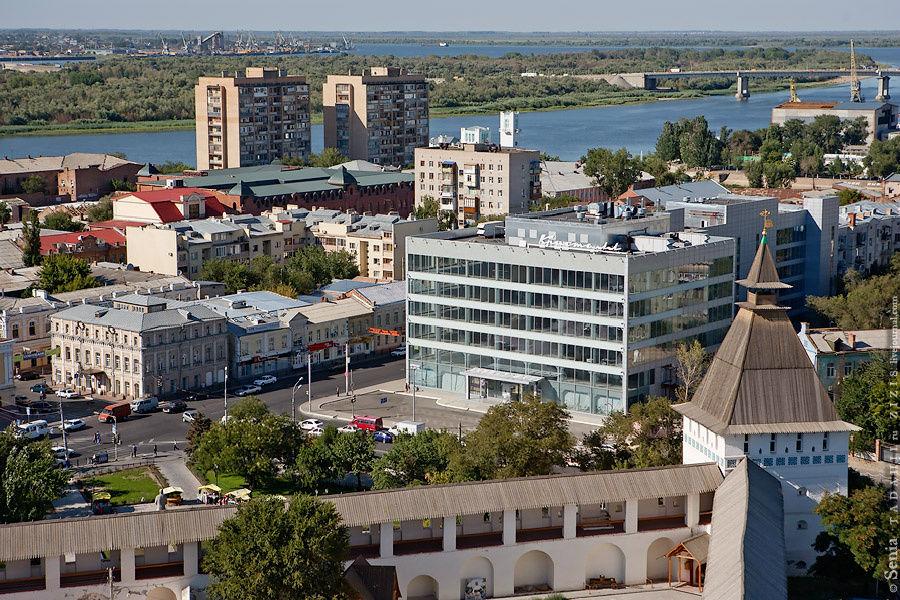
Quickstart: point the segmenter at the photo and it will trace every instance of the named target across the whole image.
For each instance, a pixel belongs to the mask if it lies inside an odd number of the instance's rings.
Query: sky
[[[330,2],[319,0],[75,0],[1,0],[0,28],[200,30],[367,31],[586,31],[819,31],[900,29],[897,0],[750,0],[587,0],[558,3],[545,0],[339,0]]]

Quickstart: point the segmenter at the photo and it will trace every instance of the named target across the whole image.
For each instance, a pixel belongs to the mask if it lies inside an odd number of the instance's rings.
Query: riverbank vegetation
[[[729,79],[685,80],[659,80],[660,91],[619,87],[596,75],[617,73],[704,69],[713,70],[809,68],[845,68],[847,53],[841,50],[761,48],[737,49],[687,49],[652,47],[534,55],[511,52],[499,58],[471,55],[452,56],[380,57],[341,54],[330,56],[190,56],[118,57],[72,65],[56,72],[32,73],[0,71],[0,134],[19,134],[33,132],[69,132],[120,129],[168,129],[188,127],[194,115],[193,89],[198,77],[243,70],[249,66],[274,66],[308,78],[313,119],[319,119],[322,108],[321,87],[327,75],[382,64],[402,67],[430,78],[432,115],[490,113],[505,109],[540,110],[650,101],[665,98],[687,98],[728,91],[735,83]],[[874,64],[868,56],[857,55],[862,67]],[[521,73],[536,73],[537,77],[522,77]]]

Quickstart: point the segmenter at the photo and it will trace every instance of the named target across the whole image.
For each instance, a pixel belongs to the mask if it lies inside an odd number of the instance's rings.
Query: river
[[[627,148],[634,154],[652,151],[663,123],[668,120],[705,115],[713,131],[725,125],[734,130],[760,128],[769,125],[772,107],[788,99],[788,92],[753,94],[752,84],[748,101],[738,101],[730,95],[691,100],[676,100],[628,105],[527,113],[520,114],[520,147],[538,149],[566,160],[577,160],[589,147]],[[133,161],[161,163],[170,160],[196,165],[194,130],[182,131],[40,136],[0,137],[0,156],[16,157],[65,154],[73,152],[123,152]],[[480,125],[490,127],[494,141],[498,140],[499,117],[495,115],[456,117],[435,117],[430,120],[431,136],[442,134],[458,136],[461,126]],[[803,100],[842,101],[849,97],[849,85],[840,85],[799,90]],[[900,48],[880,48],[882,55],[878,60],[900,66]],[[319,153],[324,145],[322,125],[313,125],[312,130],[312,150]],[[871,78],[861,81],[865,98],[874,99],[876,82]],[[484,46],[478,49],[512,48]]]

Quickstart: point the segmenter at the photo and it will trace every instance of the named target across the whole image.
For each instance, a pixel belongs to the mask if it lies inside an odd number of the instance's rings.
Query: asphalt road
[[[160,454],[171,452],[175,442],[181,450],[186,446],[185,438],[190,425],[183,422],[181,413],[168,414],[159,411],[148,414],[134,414],[117,425],[121,440],[118,450],[120,460],[130,455],[132,444],[137,444],[138,457],[152,456],[154,444]],[[68,434],[68,447],[76,452],[73,458],[74,464],[82,464],[97,450],[106,450],[113,460],[114,448],[111,442],[111,424],[100,423],[96,416],[108,401],[82,399],[62,401],[65,419],[84,418],[87,423],[86,429]],[[296,395],[297,419],[302,418],[301,410],[306,409],[307,391],[305,370],[288,376],[282,376],[277,383],[265,387],[262,393],[256,394],[273,412],[291,414],[291,390],[301,375],[305,378]],[[356,390],[403,378],[404,362],[402,358],[387,357],[352,367],[352,383]],[[322,399],[334,399],[338,385],[343,395],[345,379],[341,370],[313,372],[312,396],[314,401]],[[15,395],[23,395],[32,400],[39,400],[39,394],[30,392],[29,388],[39,381],[16,382],[16,390],[2,394],[0,412],[0,427],[4,427],[13,419],[26,417],[10,410]],[[212,420],[220,419],[225,413],[224,396],[220,393],[206,400],[188,403],[188,409],[197,409]],[[42,417],[52,424],[59,422],[59,412],[48,415],[32,416],[32,420]],[[229,391],[238,387],[229,385],[228,403],[231,407],[240,400]],[[62,435],[57,431],[51,438],[54,445],[62,445]],[[102,434],[100,447],[93,442],[95,432]],[[53,394],[48,394],[46,400],[55,404],[59,399]],[[335,420],[338,425],[345,422]]]

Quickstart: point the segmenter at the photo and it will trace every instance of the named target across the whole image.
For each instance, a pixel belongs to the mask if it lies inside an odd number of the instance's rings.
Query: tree
[[[328,147],[323,149],[319,154],[311,154],[308,163],[310,166],[317,167],[326,168],[341,164],[348,161],[348,157],[342,154],[335,148]]]
[[[191,456],[192,460],[203,470],[240,475],[246,479],[252,489],[274,478],[282,465],[293,464],[296,458],[296,449],[302,445],[305,437],[297,424],[287,417],[275,415],[256,397],[249,396],[230,409],[227,423],[212,423],[207,431],[201,435]]]
[[[748,181],[748,185],[753,188],[759,188],[763,186],[763,165],[762,161],[756,160],[749,160],[744,163],[743,169]]]
[[[43,518],[50,503],[61,496],[68,481],[68,473],[57,466],[55,455],[51,450],[49,441],[32,442],[27,440],[17,439],[8,431],[0,432],[0,523],[8,523],[39,520]]]
[[[293,599],[302,600],[319,600],[343,597],[343,571],[349,552],[349,538],[348,533],[333,505],[307,496],[295,496],[288,505],[277,499],[255,499],[240,507],[235,515],[220,526],[218,536],[211,540],[202,564],[212,579],[206,588],[206,595],[213,599],[243,598],[249,600]]]
[[[11,210],[8,204],[4,201],[0,201],[0,227],[5,227],[9,222],[11,218],[12,214]]]
[[[540,160],[543,162],[558,162],[562,159],[557,155],[550,155],[541,151],[540,156]]]
[[[24,244],[23,253],[23,262],[24,266],[29,267],[40,265],[42,259],[41,254],[40,225],[38,219],[37,211],[31,209],[30,216],[30,223],[26,223],[23,227],[23,240]]]
[[[530,392],[521,401],[504,403],[490,407],[475,429],[464,437],[464,444],[451,455],[450,468],[456,481],[530,476],[551,474],[554,467],[563,465],[574,444],[574,438],[569,434],[566,420],[569,416],[565,409],[555,402],[543,402]]]
[[[836,192],[839,199],[839,206],[845,206],[862,200],[866,198],[862,193],[857,190],[847,188],[849,189],[841,189]]]
[[[428,484],[429,481],[448,471],[451,454],[458,449],[459,444],[455,435],[431,430],[427,430],[416,435],[402,434],[395,439],[390,450],[375,462],[372,471],[374,486],[378,489],[386,489]]]
[[[824,297],[808,296],[806,302],[811,309],[833,321],[842,329],[884,329],[890,327],[892,302],[900,293],[900,253],[895,253],[886,274],[872,275],[866,278],[861,278],[853,271],[848,271],[844,277],[844,293]]]
[[[675,391],[680,402],[688,402],[696,388],[701,381],[708,367],[711,357],[696,338],[691,344],[679,343],[676,349],[675,373],[682,385]]]
[[[259,283],[245,264],[223,258],[216,258],[211,260],[204,262],[201,271],[200,278],[204,280],[223,283],[228,291],[233,293],[239,290],[245,290]]]
[[[870,485],[850,492],[849,496],[838,494],[831,494],[826,491],[823,499],[813,511],[821,517],[827,532],[835,538],[849,550],[858,566],[870,576],[874,578],[879,578],[892,571],[890,564],[890,549],[894,548],[894,560],[896,560],[896,540],[899,532],[895,515],[891,508],[887,491],[880,486]]]
[[[82,231],[86,228],[83,223],[73,221],[71,214],[63,210],[57,210],[47,215],[44,219],[42,225],[43,228],[61,231],[77,232]]]
[[[137,187],[135,183],[124,180],[118,180],[114,179],[110,181],[110,185],[113,191],[129,191],[133,192],[137,190]]]
[[[840,158],[836,158],[828,165],[828,173],[832,178],[836,178],[842,175],[846,170],[846,168],[843,162]]]
[[[900,169],[900,137],[896,136],[885,141],[875,140],[871,143],[868,154],[863,159],[863,164],[867,169],[869,174],[876,177],[886,177],[896,172]]]
[[[594,178],[609,197],[616,198],[629,189],[641,174],[640,162],[636,159],[623,147],[614,153],[606,148],[594,148],[589,150],[585,160],[584,173]]]
[[[52,293],[58,293],[96,287],[102,284],[91,275],[91,268],[86,260],[69,255],[62,254],[46,256],[43,260],[38,275],[37,287]]]
[[[893,371],[888,353],[877,353],[870,360],[858,365],[852,374],[842,377],[836,384],[837,389],[835,407],[842,419],[862,427],[864,431],[854,434],[854,449],[869,451],[874,450],[874,439],[889,439],[894,431],[900,430],[900,421],[892,407],[892,390],[900,389],[900,375]]]
[[[157,170],[162,174],[181,173],[185,171],[193,170],[194,167],[183,162],[171,161],[167,161],[156,166]]]
[[[357,489],[361,489],[361,474],[371,470],[374,456],[374,439],[364,432],[360,431],[338,435],[331,447],[331,451],[334,467],[339,474],[353,473],[356,477],[357,483]]]
[[[188,443],[187,452],[189,456],[193,454],[199,445],[203,435],[211,428],[212,421],[202,413],[198,412],[191,422],[186,438]]]
[[[438,218],[440,215],[440,206],[437,200],[430,196],[424,196],[420,204],[414,208],[414,213],[415,219],[422,220],[432,218]],[[439,226],[442,224],[440,221]]]
[[[113,217],[113,204],[111,196],[108,195],[103,197],[96,203],[90,206],[87,211],[88,220],[93,223],[111,220]]]
[[[852,120],[842,122],[843,128],[843,145],[859,145],[864,144],[868,134],[868,120],[864,117],[859,117]]]
[[[583,470],[617,468],[639,468],[679,464],[682,460],[681,418],[671,407],[670,400],[658,396],[645,403],[635,403],[628,415],[618,412],[612,413],[602,426],[584,437],[581,450],[575,454],[575,459]]]
[[[23,179],[20,184],[20,188],[23,193],[31,194],[42,193],[45,191],[46,182],[40,175],[34,174]]]

